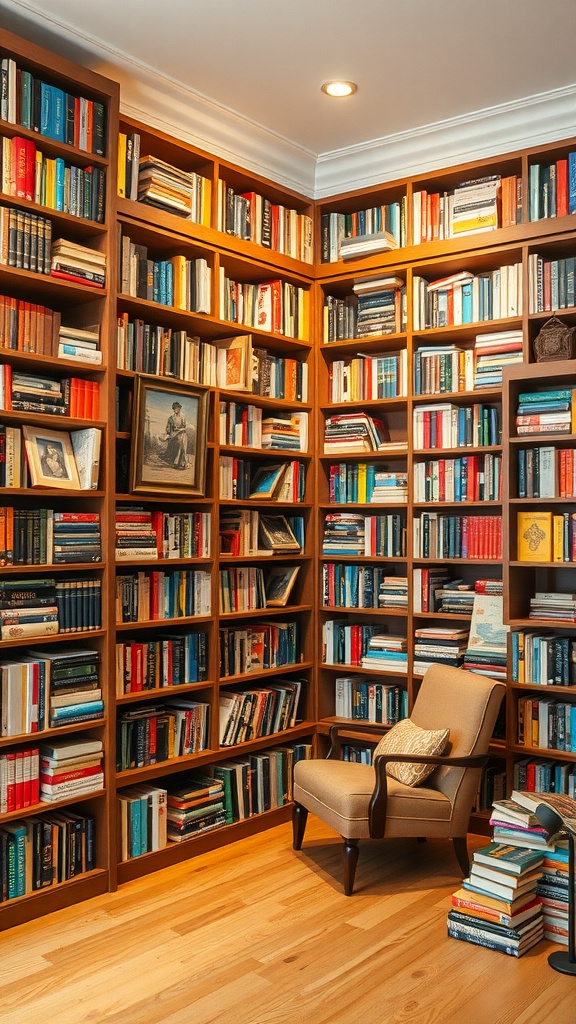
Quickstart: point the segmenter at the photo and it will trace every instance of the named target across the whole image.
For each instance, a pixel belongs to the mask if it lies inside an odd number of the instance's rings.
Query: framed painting
[[[208,390],[201,387],[144,375],[136,375],[132,423],[130,491],[134,493],[140,492],[188,496],[205,496],[207,427],[208,413]]]
[[[69,489],[80,489],[80,483],[70,435],[66,432],[51,430],[27,425],[23,425],[22,430],[32,487],[43,487]]]

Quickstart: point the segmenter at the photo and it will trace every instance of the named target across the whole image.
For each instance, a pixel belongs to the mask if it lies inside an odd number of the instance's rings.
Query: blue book
[[[462,321],[465,325],[467,323],[472,323],[473,319],[472,300],[472,281],[469,280],[462,283]]]
[[[63,159],[58,157],[55,162],[55,209],[59,211],[64,211],[65,203],[65,163]]]
[[[52,97],[50,117],[50,137],[57,141],[66,142],[66,95],[62,89],[56,87],[52,87]]]
[[[568,153],[568,210],[569,214],[576,213],[576,151]]]

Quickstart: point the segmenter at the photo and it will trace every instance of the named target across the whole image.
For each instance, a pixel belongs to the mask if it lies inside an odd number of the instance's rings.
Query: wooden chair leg
[[[293,836],[293,850],[301,850],[303,840],[308,816],[308,811],[302,804],[294,803],[292,814]]]
[[[469,875],[470,865],[467,847],[466,837],[455,837],[453,840],[454,850],[460,867],[465,878]]]
[[[356,869],[359,853],[359,845],[357,840],[344,839],[344,891],[346,896],[350,896],[353,891]]]

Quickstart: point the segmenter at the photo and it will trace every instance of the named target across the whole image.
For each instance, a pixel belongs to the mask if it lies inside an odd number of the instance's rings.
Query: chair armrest
[[[371,838],[383,838],[385,830],[387,799],[387,784],[386,763],[390,761],[440,765],[451,767],[462,767],[479,768],[485,765],[489,759],[488,754],[479,754],[460,756],[452,756],[405,754],[384,754],[376,755],[374,762],[375,776],[375,787],[369,804],[369,826]]]
[[[341,752],[341,744],[340,733],[346,733],[362,739],[362,735],[370,734],[372,739],[378,738],[382,738],[386,731],[382,724],[365,722],[357,723],[335,723],[330,726],[329,734],[330,740],[330,748],[326,758],[330,759],[339,757]]]

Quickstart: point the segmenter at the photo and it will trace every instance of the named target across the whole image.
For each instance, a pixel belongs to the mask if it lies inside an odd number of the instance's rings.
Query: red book
[[[15,786],[16,780],[16,752],[12,751],[8,751],[6,755],[7,769],[7,781],[6,785],[7,807],[8,812],[16,810],[16,790]]]
[[[19,809],[23,807],[24,791],[24,751],[20,750],[15,752],[15,766],[14,787],[15,809]]]
[[[57,278],[99,289],[103,289],[103,285],[98,282],[92,281],[83,277],[66,272],[54,269],[52,269],[50,275]]]
[[[560,217],[568,215],[568,162],[565,157],[564,159],[559,159],[556,163],[556,215]]]
[[[34,201],[35,191],[35,179],[36,147],[34,141],[17,136],[12,139],[14,176],[14,195],[30,201]]]
[[[87,778],[102,773],[102,768],[100,764],[92,766],[75,769],[71,769],[67,771],[55,774],[44,770],[40,772],[39,781],[42,785],[51,787],[61,782],[71,781],[82,778]]]

